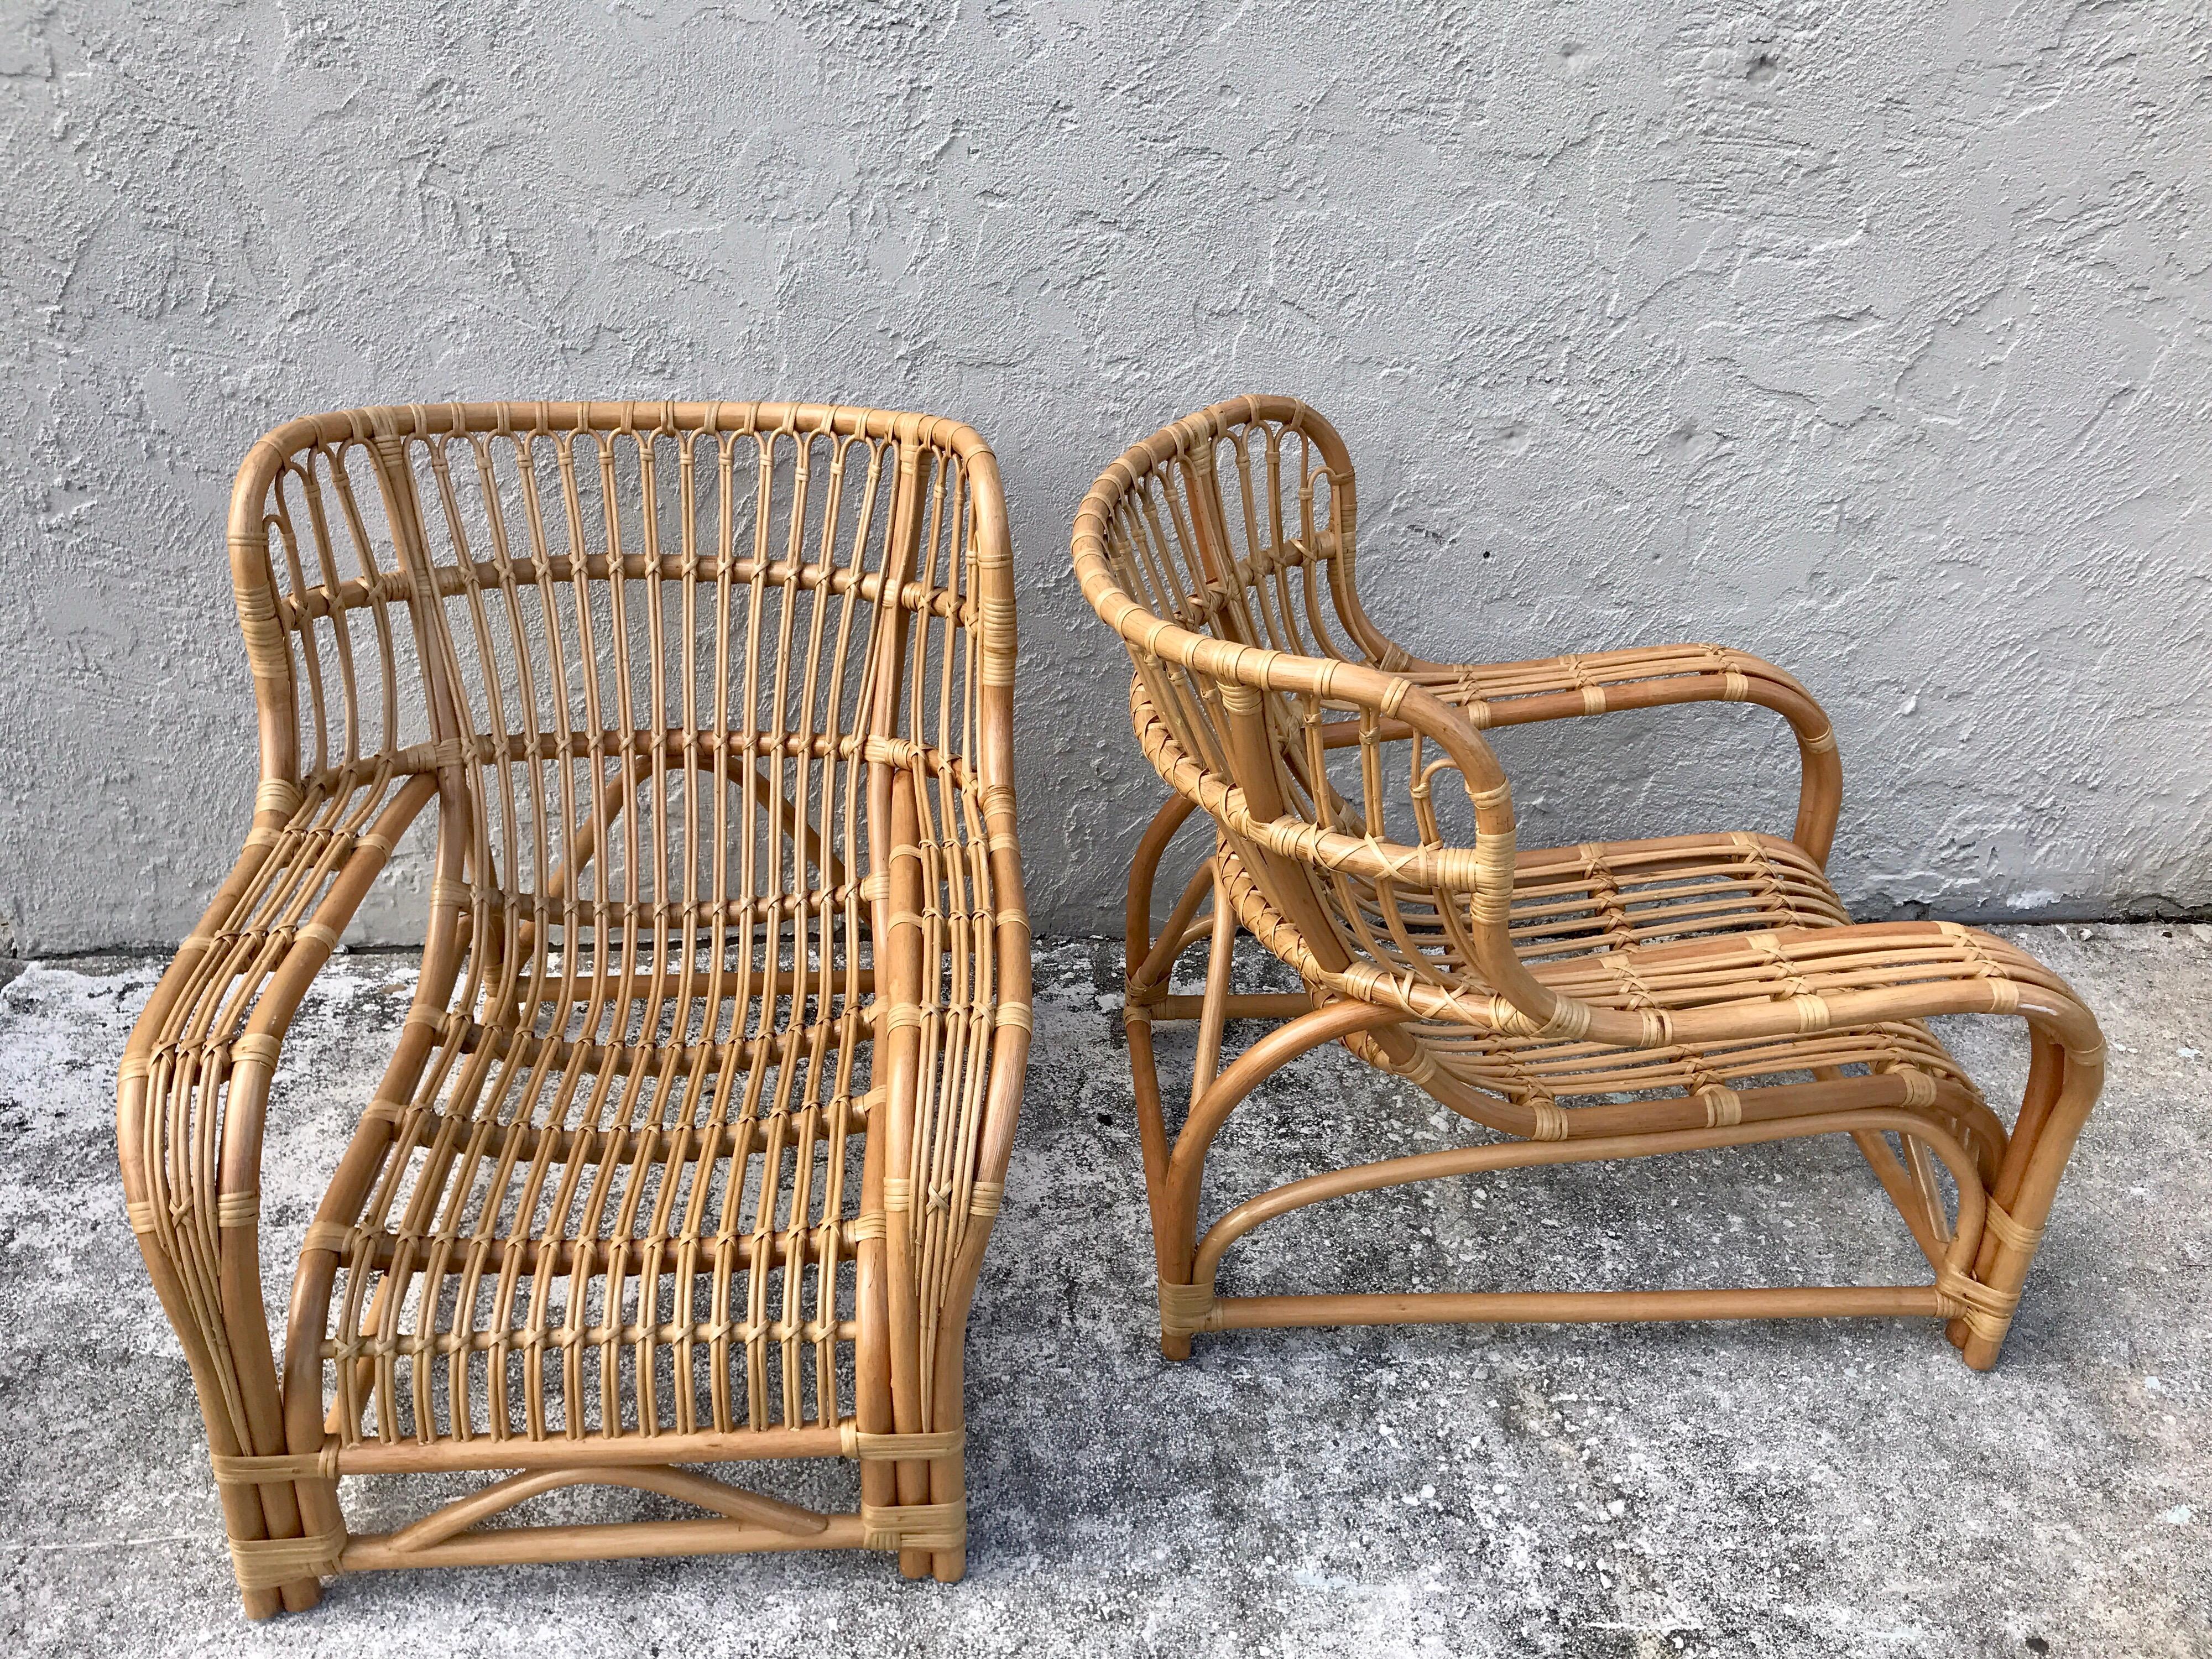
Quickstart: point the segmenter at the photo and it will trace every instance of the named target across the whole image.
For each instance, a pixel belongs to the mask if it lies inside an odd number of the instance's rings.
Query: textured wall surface
[[[1847,772],[1837,880],[1865,912],[2076,915],[2212,907],[2212,26],[2202,5],[1346,4],[1126,4],[475,6],[15,4],[0,19],[0,952],[174,939],[227,868],[252,799],[251,709],[220,543],[229,471],[257,434],[313,407],[476,396],[803,396],[922,407],[972,419],[1003,457],[1024,586],[1024,832],[1040,924],[1084,932],[1113,926],[1122,844],[1158,795],[1122,718],[1124,668],[1064,574],[1072,507],[1101,464],[1165,419],[1235,391],[1291,391],[1332,415],[1360,459],[1365,580],[1376,620],[1427,655],[1493,659],[1694,637],[1725,641],[1791,666],[1834,715]],[[1788,821],[1791,751],[1766,716],[1731,708],[1577,722],[1503,743],[1529,841]],[[371,935],[409,935],[405,881],[366,919]]]

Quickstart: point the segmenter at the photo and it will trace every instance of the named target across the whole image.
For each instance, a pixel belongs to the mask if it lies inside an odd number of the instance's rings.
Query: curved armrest
[[[262,783],[253,828],[233,871],[160,981],[130,1036],[118,1076],[118,1141],[129,1220],[195,1376],[215,1452],[231,1456],[281,1447],[282,1424],[259,1420],[275,1404],[275,1380],[258,1264],[258,1166],[263,1114],[284,1032],[300,1001],[392,852],[396,838],[436,792],[433,777],[398,774],[383,763],[313,780],[307,790],[278,780]]]
[[[1832,724],[1808,690],[1784,671],[1747,653],[1709,643],[1639,647],[1504,664],[1449,665],[1392,657],[1392,670],[1461,713],[1479,730],[1690,702],[1748,701],[1771,708],[1790,722],[1801,753],[1801,792],[1794,841],[1820,865],[1831,849],[1841,796],[1840,764]],[[1356,729],[1330,735],[1336,747],[1358,741]]]
[[[879,1018],[875,1077],[883,1097],[870,1126],[872,1159],[879,1136],[894,1390],[906,1430],[957,1425],[963,1331],[985,1246],[1000,1207],[1032,1027],[1029,927],[1020,877],[1012,788],[981,787],[965,763],[922,746],[872,738],[870,813],[885,833],[871,835],[870,880]]]
[[[1395,670],[1446,702],[1465,708],[1478,729],[1687,702],[1751,700],[1778,709],[1817,737],[1828,725],[1810,692],[1787,672],[1749,653],[1705,641],[1565,655],[1509,663],[1456,665],[1411,661]]]

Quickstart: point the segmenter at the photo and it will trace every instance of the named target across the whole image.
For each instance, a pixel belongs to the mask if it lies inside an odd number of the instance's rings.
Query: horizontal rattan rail
[[[1127,915],[1127,1024],[1155,1249],[1164,1353],[1187,1358],[1194,1334],[1285,1325],[1936,1316],[1975,1368],[1996,1363],[2067,1160],[2100,1089],[2104,1048],[2094,1019],[2065,982],[2006,941],[1947,922],[1854,924],[1824,874],[1842,794],[1837,743],[1826,715],[1796,679],[1751,655],[1710,644],[1653,647],[1485,665],[1426,661],[1382,635],[1359,603],[1354,471],[1340,436],[1310,408],[1286,398],[1244,397],[1212,406],[1132,447],[1096,481],[1073,525],[1074,570],[1090,605],[1128,649],[1133,732],[1171,795],[1133,852]],[[1228,1248],[1274,1217],[1347,1194],[1538,1164],[1664,1156],[1833,1134],[1857,1146],[1929,1264],[1922,1285],[1396,1294],[1220,1295],[1217,1279]],[[1517,845],[1511,787],[1483,732],[1495,727],[1708,702],[1759,704],[1786,722],[1800,756],[1800,801],[1789,839],[1741,830],[1548,849]],[[1303,1176],[1244,1200],[1200,1230],[1206,1161],[1217,1133],[1256,1085],[1304,1053],[1334,1042],[1501,1138]],[[1923,1021],[1960,1012],[2019,1016],[2029,1027],[2033,1061],[2021,1109],[2008,1127]],[[1156,1027],[1196,1025],[1188,1109],[1172,1136],[1158,1071]],[[1231,982],[1240,933],[1297,970],[1301,993],[1237,991]],[[1154,921],[1154,886],[1177,836],[1197,814],[1209,841],[1163,921]],[[1234,1019],[1270,1026],[1224,1066],[1224,1027]],[[1170,975],[1204,946],[1203,993],[1173,993]]]
[[[246,1612],[311,1607],[329,1574],[366,1569],[811,1548],[894,1550],[908,1577],[964,1571],[963,1331],[1003,1186],[1030,1037],[1030,955],[1012,791],[1013,598],[1005,510],[994,456],[971,428],[930,416],[797,404],[510,403],[358,409],[289,422],[250,450],[231,499],[231,573],[259,712],[261,784],[239,862],[153,994],[120,1066],[118,1142],[131,1223],[194,1376]],[[423,968],[382,1081],[362,1108],[299,1254],[281,1352],[262,1306],[262,1125],[292,1018],[415,825],[430,831]],[[347,1475],[504,1472],[508,1476],[388,1534],[349,1534],[337,1494]],[[853,1460],[858,1503],[845,1513],[814,1513],[679,1466],[796,1458]],[[580,1484],[653,1492],[710,1518],[551,1527],[488,1524],[549,1492]]]

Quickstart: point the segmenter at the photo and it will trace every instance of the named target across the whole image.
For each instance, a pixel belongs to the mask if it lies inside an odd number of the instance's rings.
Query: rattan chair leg
[[[243,1547],[248,1549],[269,1538],[268,1525],[257,1489],[243,1482],[218,1482],[218,1494],[225,1516],[227,1538],[237,1573],[243,1611],[247,1618],[259,1622],[285,1609],[284,1600],[276,1587],[263,1587],[248,1582],[243,1571],[236,1567]]]
[[[260,1340],[232,1339],[234,1372],[254,1454],[276,1453],[285,1445],[283,1410],[260,1286],[257,1224],[247,1216],[220,1229],[225,1320],[232,1332],[258,1334]],[[307,1538],[295,1486],[287,1480],[251,1488],[262,1515],[261,1536],[250,1553],[263,1559],[280,1559],[285,1552],[270,1547]],[[282,1579],[274,1587],[283,1610],[304,1611],[319,1603],[321,1591],[319,1577],[304,1573]],[[264,1100],[273,1066],[246,1061],[234,1068],[231,1088]],[[248,1555],[233,1550],[243,1590],[256,1587],[246,1577]],[[226,1147],[231,1157],[250,1156],[258,1166],[258,1146],[244,1154]],[[250,1176],[240,1186],[256,1184]]]
[[[2008,1210],[2016,1201],[2027,1162],[2048,1121],[2060,1091],[2066,1067],[2065,1051],[2055,1036],[2033,1024],[2030,1024],[2031,1060],[2021,1109],[2008,1142],[2005,1161],[1992,1186],[1992,1196]],[[1987,1280],[2001,1245],[1993,1231],[1982,1243],[1976,1269],[1977,1277]],[[1974,1335],[1966,1319],[1960,1317],[1948,1322],[1946,1334],[1954,1346],[1965,1351]]]
[[[1996,1364],[2043,1233],[2065,1166],[2103,1085],[2102,1043],[2063,1050],[2057,1086],[2047,1115],[2018,1130],[2010,1150],[2022,1154],[2008,1195],[1997,1197],[2000,1212],[2008,1218],[2000,1228],[1984,1233],[1985,1265],[1973,1277],[1988,1288],[1998,1310],[1966,1316],[1970,1334],[1961,1351],[1967,1365],[1982,1371]],[[2008,1194],[2008,1184],[2001,1176],[1998,1194]]]
[[[1226,886],[1220,875],[1218,860],[1207,860],[1212,895],[1212,927],[1206,973],[1206,991],[1198,1030],[1190,1094],[1193,1101],[1200,1098],[1217,1076],[1228,1000],[1231,994],[1234,945],[1239,930]]]
[[[1159,863],[1177,830],[1191,815],[1194,803],[1175,796],[1162,805],[1146,830],[1131,863],[1125,918],[1125,995],[1123,1014],[1145,1183],[1156,1255],[1156,1279],[1166,1278],[1171,1256],[1170,1232],[1159,1206],[1170,1148],[1152,1036],[1154,1009],[1163,999],[1170,959],[1154,973],[1155,937],[1151,915],[1152,897]],[[1185,905],[1195,906],[1195,877],[1161,936],[1181,932],[1190,919]]]
[[[931,1461],[928,1501],[934,1505],[957,1505],[965,1513],[964,1453],[956,1453]],[[957,1583],[965,1574],[966,1555],[964,1546],[939,1549],[930,1553],[929,1572],[939,1583]]]
[[[1400,1012],[1351,1001],[1320,1006],[1267,1032],[1237,1058],[1191,1105],[1157,1189],[1155,1209],[1163,1231],[1159,1237],[1163,1355],[1176,1361],[1190,1357],[1190,1330],[1178,1325],[1173,1305],[1178,1287],[1191,1286],[1193,1259],[1197,1245],[1196,1219],[1205,1162],[1214,1139],[1231,1113],[1261,1083],[1298,1056],[1354,1032],[1378,1030],[1403,1019]],[[1225,987],[1225,975],[1209,983],[1209,994]]]

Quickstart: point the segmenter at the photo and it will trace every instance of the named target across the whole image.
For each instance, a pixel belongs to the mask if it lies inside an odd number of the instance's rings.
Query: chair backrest
[[[710,947],[748,968],[763,1024],[778,1001],[770,983],[848,952],[887,867],[889,773],[911,762],[924,839],[952,848],[944,909],[986,915],[993,884],[1012,883],[1012,597],[1004,507],[992,453],[969,427],[926,416],[788,404],[468,404],[363,409],[293,421],[257,444],[240,473],[229,524],[233,574],[261,707],[264,806],[292,792],[342,791],[374,771],[435,772],[440,781],[440,873],[430,926],[447,912],[483,953],[496,940],[579,959]],[[1008,854],[992,869],[994,819]]]
[[[1094,611],[1124,638],[1135,670],[1131,707],[1140,744],[1164,779],[1211,813],[1242,878],[1253,882],[1272,914],[1270,946],[1310,977],[1358,995],[1385,995],[1435,1014],[1468,995],[1468,968],[1508,1000],[1482,1013],[1512,1024],[1549,1016],[1560,1000],[1531,978],[1513,951],[1504,920],[1512,885],[1514,842],[1510,792],[1488,745],[1463,718],[1395,671],[1410,659],[1364,616],[1353,580],[1356,495],[1344,443],[1316,413],[1290,398],[1244,397],[1197,412],[1133,447],[1101,476],[1079,512],[1073,540],[1078,575]]]
[[[1106,556],[1130,596],[1158,616],[1198,634],[1322,659],[1382,665],[1399,653],[1360,610],[1354,575],[1357,523],[1356,484],[1349,454],[1339,434],[1317,412],[1291,399],[1247,396],[1212,406],[1172,424],[1126,453],[1125,535],[1109,538]]]

